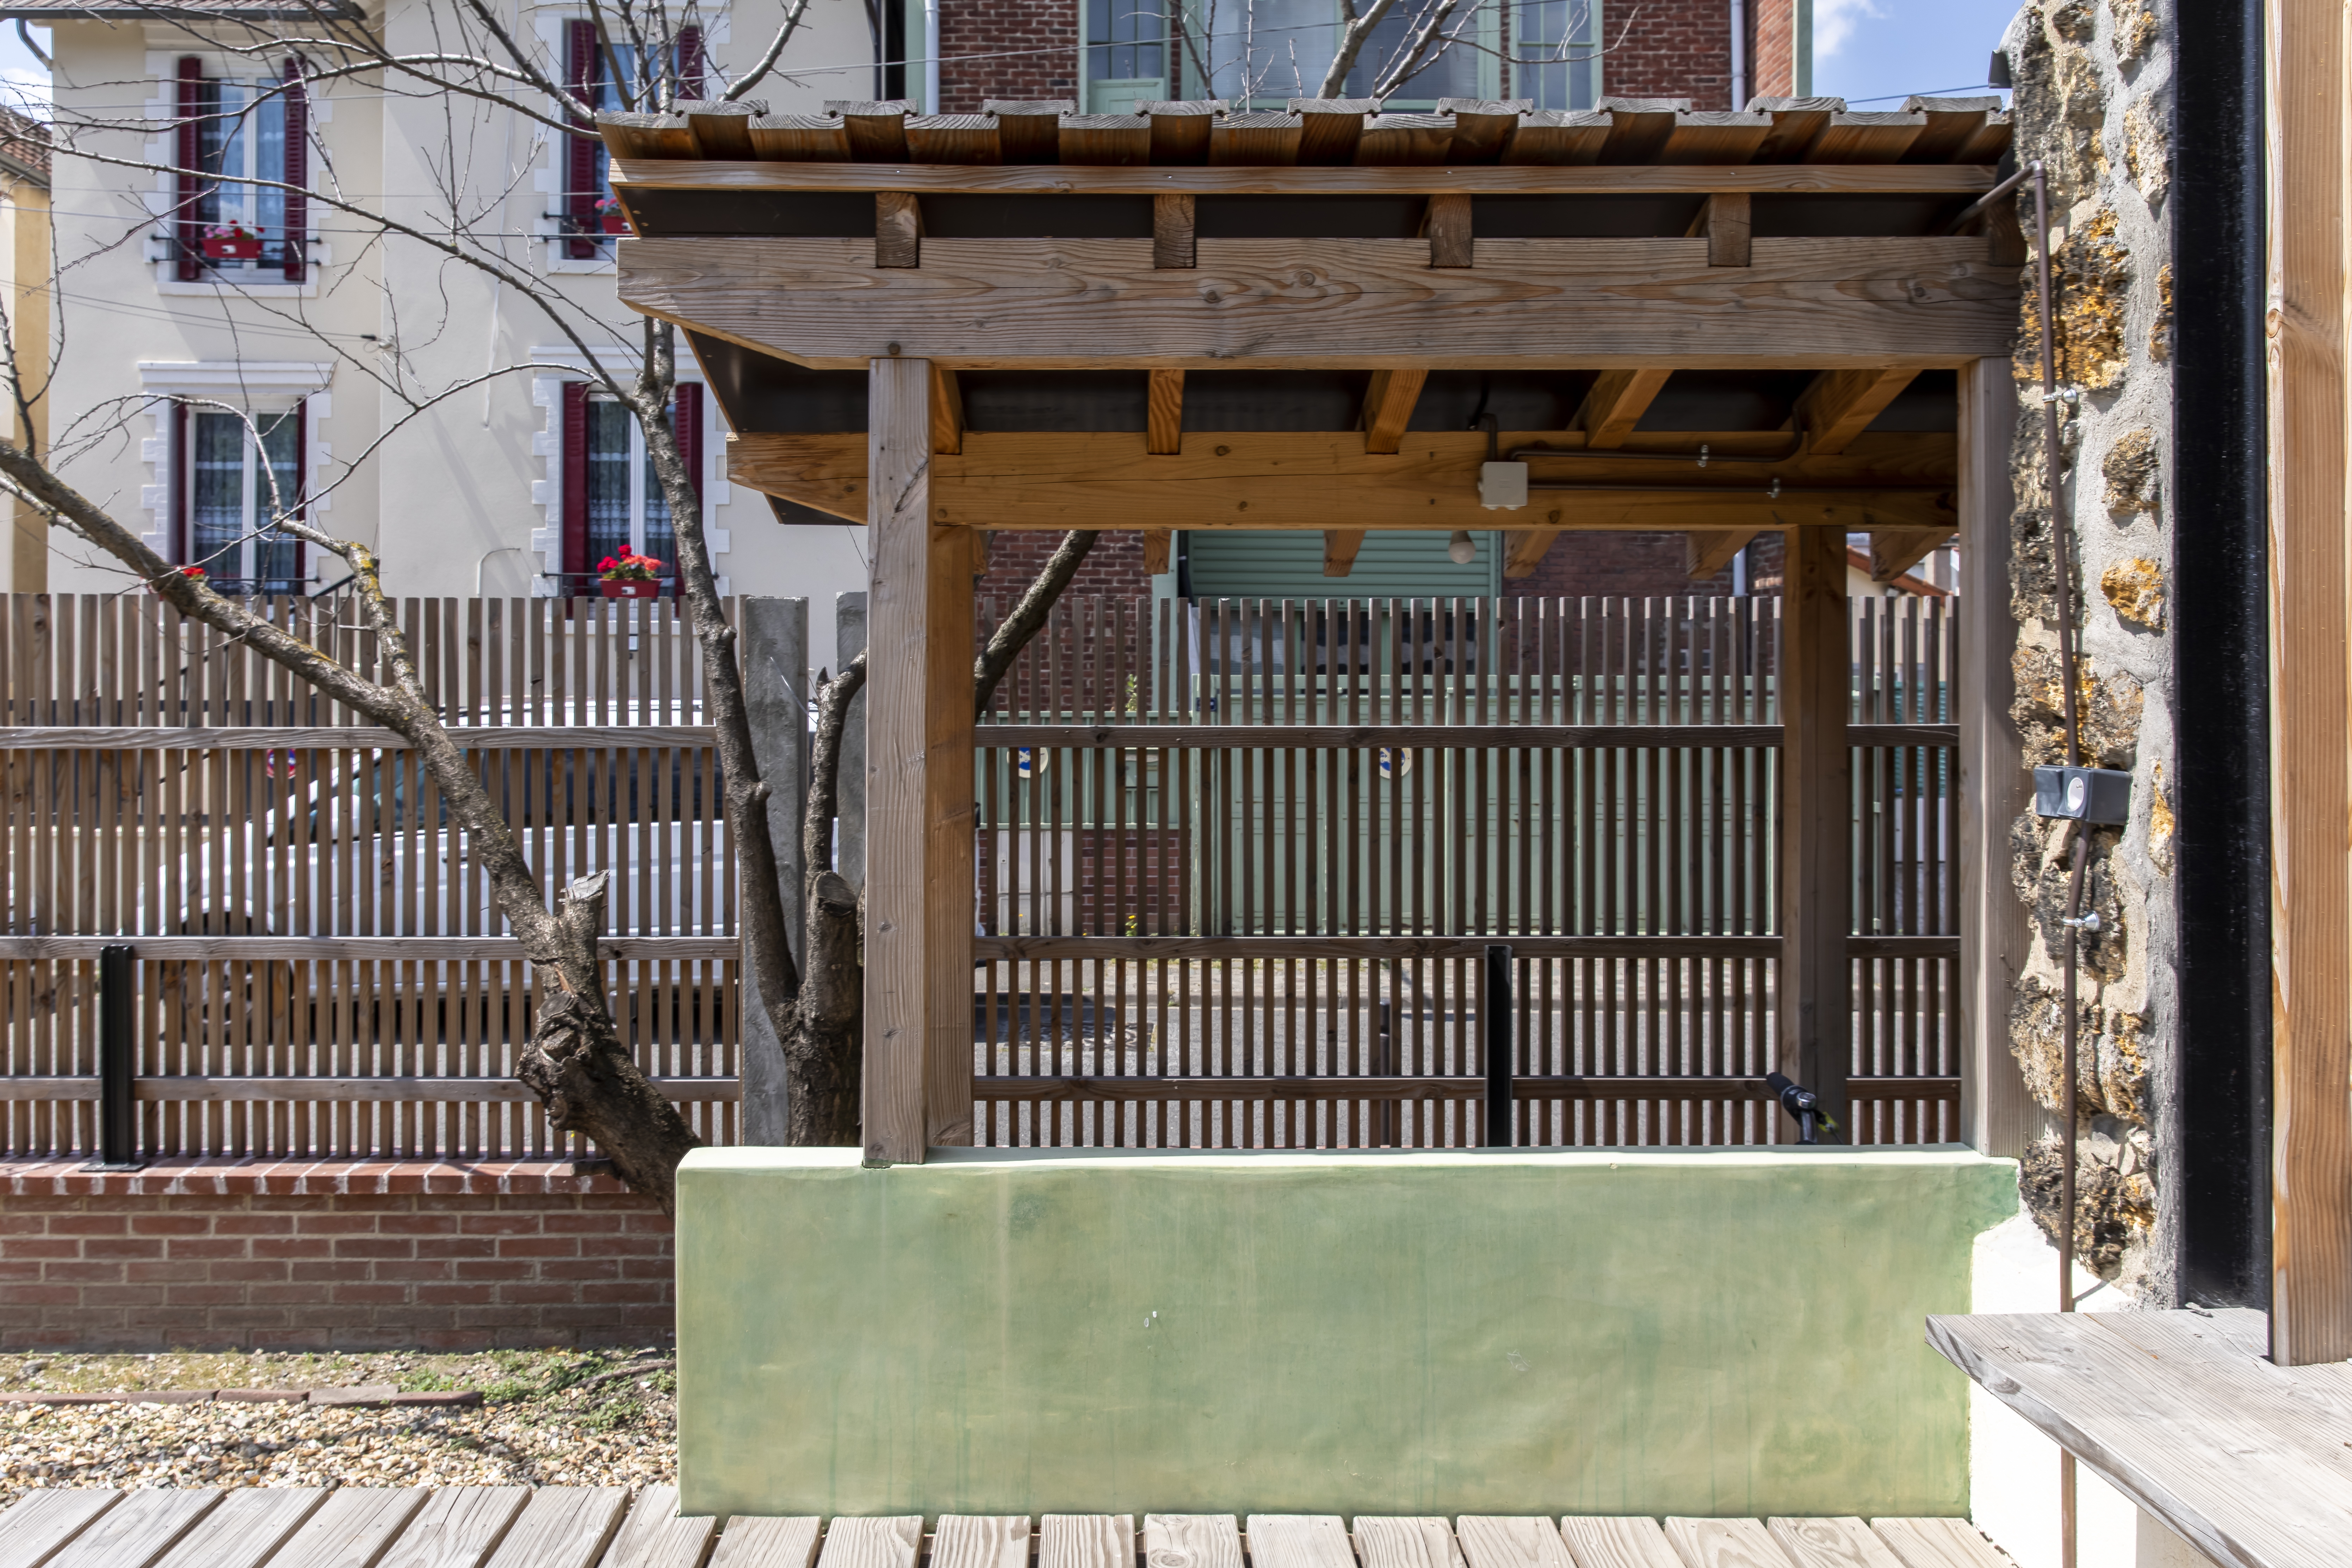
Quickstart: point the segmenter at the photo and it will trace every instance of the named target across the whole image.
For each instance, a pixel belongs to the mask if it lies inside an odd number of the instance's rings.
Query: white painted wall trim
[[[183,480],[172,471],[171,458],[174,401],[185,398],[206,399],[251,412],[275,412],[300,404],[304,410],[305,449],[302,454],[304,509],[312,518],[332,510],[333,494],[320,492],[323,469],[331,458],[331,446],[319,435],[332,412],[331,393],[327,390],[334,367],[332,363],[204,361],[187,362],[137,361],[142,393],[151,397],[154,435],[142,440],[141,459],[151,468],[151,482],[142,487],[141,506],[150,516],[142,542],[170,560],[173,544],[171,535],[173,488]],[[308,551],[310,580],[319,582],[325,552]]]

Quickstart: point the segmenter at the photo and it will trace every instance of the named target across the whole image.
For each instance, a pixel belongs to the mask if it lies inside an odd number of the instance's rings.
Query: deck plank
[[[1355,1557],[1341,1519],[1335,1515],[1252,1515],[1247,1518],[1248,1553],[1255,1568],[1355,1568]]]
[[[207,1513],[220,1503],[224,1492],[216,1489],[149,1489],[133,1490],[48,1559],[48,1568],[143,1568],[163,1555]]]
[[[1902,1562],[1872,1531],[1864,1521],[1853,1517],[1775,1518],[1767,1521],[1767,1529],[1776,1543],[1801,1568],[1904,1568]]]
[[[1146,1568],[1243,1568],[1243,1554],[1236,1519],[1233,1515],[1146,1514],[1142,1540]]]
[[[374,1568],[480,1568],[508,1532],[531,1497],[530,1489],[468,1486],[436,1489]]]
[[[1669,1542],[1656,1521],[1649,1517],[1565,1516],[1559,1521],[1562,1537],[1579,1568],[1685,1568],[1684,1561]]]
[[[1882,1519],[1872,1521],[1874,1531],[1906,1568],[2014,1568],[2013,1564],[1969,1521],[1947,1518]]]
[[[0,1517],[0,1568],[39,1568],[116,1504],[123,1494],[111,1489],[43,1489],[32,1490]]]
[[[259,1568],[331,1495],[326,1488],[243,1488],[229,1491],[220,1504],[205,1514],[157,1563],[154,1568]]]
[[[970,1516],[943,1514],[938,1518],[930,1557],[930,1568],[1027,1568],[1031,1531],[1030,1516]]]
[[[713,1516],[681,1516],[678,1511],[678,1494],[676,1486],[656,1483],[640,1491],[619,1533],[603,1560],[602,1568],[699,1568],[717,1531],[718,1520]]]
[[[429,1498],[425,1489],[368,1489],[345,1487],[334,1490],[298,1529],[278,1553],[268,1559],[269,1568],[372,1568],[375,1561]]]
[[[537,1491],[506,1535],[490,1562],[490,1568],[592,1568],[617,1531],[630,1497],[626,1489],[546,1488]]]
[[[1437,1517],[1397,1516],[1358,1516],[1354,1521],[1355,1544],[1364,1568],[1466,1568],[1465,1558],[1445,1519]]]
[[[1560,1533],[1549,1519],[1538,1517],[1463,1516],[1456,1520],[1456,1537],[1469,1568],[1573,1568],[1573,1560]]]
[[[914,1568],[923,1532],[920,1514],[912,1516],[835,1519],[826,1533],[817,1568]]]
[[[813,1568],[820,1543],[821,1520],[812,1516],[734,1516],[726,1521],[709,1568]]]
[[[1047,1514],[1039,1521],[1037,1568],[1135,1568],[1136,1535],[1133,1515]]]
[[[1790,1561],[1760,1521],[1750,1518],[1706,1518],[1671,1517],[1664,1521],[1664,1533],[1689,1568],[1790,1568]]]

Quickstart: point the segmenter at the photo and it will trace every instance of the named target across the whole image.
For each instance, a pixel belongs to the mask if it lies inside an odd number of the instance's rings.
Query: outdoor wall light
[[[1475,560],[1476,552],[1475,542],[1467,530],[1455,530],[1452,535],[1447,549],[1449,559],[1456,564],[1469,564]]]
[[[2123,825],[2129,819],[2130,773],[2123,771],[2046,764],[2035,768],[2035,812],[2041,817],[2078,820],[2090,825]]]

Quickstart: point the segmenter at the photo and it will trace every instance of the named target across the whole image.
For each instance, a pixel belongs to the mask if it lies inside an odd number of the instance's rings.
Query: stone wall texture
[[[2081,945],[2077,1092],[2082,1128],[2076,1245],[2088,1268],[2137,1293],[2169,1300],[2169,1253],[2162,1241],[2163,1170],[2156,1136],[2174,1031],[2172,831],[2167,763],[2175,745],[2168,698],[2173,655],[2167,626],[2170,416],[2168,232],[2165,209],[2173,63],[2168,10],[2149,0],[2032,0],[2004,41],[2015,77],[2019,157],[2042,159],[2050,173],[2057,384],[2079,400],[2060,402],[2062,466],[2053,503],[2070,527],[2077,567],[2069,584],[2082,632],[2078,690],[2083,761],[2133,773],[2131,822],[2092,831],[2083,903],[2102,923]],[[2012,460],[2017,502],[2012,522],[2015,712],[2030,765],[2064,761],[2061,666],[2034,291],[2029,276],[2015,372],[2021,401]],[[2010,1037],[2032,1094],[2054,1112],[2063,1091],[2063,960],[2071,839],[2067,826],[2023,816],[2011,829],[2012,884],[2032,913],[2034,939],[2011,998]],[[2030,1151],[2021,1178],[2027,1202],[2054,1237],[2063,1157],[2054,1131]],[[2030,185],[2018,208],[2029,239],[2035,230]]]

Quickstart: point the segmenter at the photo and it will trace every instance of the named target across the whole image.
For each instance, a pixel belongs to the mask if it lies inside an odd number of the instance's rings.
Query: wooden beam
[[[1620,448],[1673,373],[1668,369],[1609,371],[1601,375],[1587,394],[1573,421],[1575,427],[1586,433],[1589,449]]]
[[[2017,403],[2010,360],[1984,360],[1960,372],[1958,506],[1969,546],[1962,553],[1954,695],[1959,736],[1955,791],[1961,954],[1955,984],[1962,1082],[1960,1131],[1967,1142],[1987,1156],[2022,1156],[2044,1121],[2028,1090],[2009,1036],[2010,1005],[2034,940],[2028,908],[2017,896],[2008,872],[2011,826],[2031,805],[2032,783],[2011,709],[2014,693],[2010,655],[2018,636],[2011,607],[2011,451],[2016,430]]]
[[[1187,432],[1177,454],[1151,454],[1145,433],[967,433],[961,454],[937,456],[929,476],[936,520],[984,529],[1139,528],[1603,530],[1779,529],[1834,524],[1853,530],[1956,528],[1951,489],[1927,465],[1832,459],[1700,470],[1652,462],[1592,460],[1575,465],[1578,482],[1622,488],[1533,492],[1528,508],[1490,512],[1477,503],[1476,484],[1487,441],[1481,432],[1413,432],[1395,455],[1362,451],[1363,437],[1347,433]],[[730,479],[853,521],[866,510],[865,437],[757,434],[730,437]],[[1506,450],[1525,438],[1505,432]]]
[[[1429,373],[1422,368],[1376,370],[1368,387],[1360,423],[1366,433],[1366,451],[1375,454],[1396,454]]]
[[[1196,264],[1195,198],[1190,195],[1160,194],[1153,196],[1152,266],[1158,270],[1192,270]]]
[[[1323,575],[1331,578],[1345,578],[1351,574],[1353,563],[1360,551],[1365,537],[1364,530],[1325,530]]]
[[[1706,238],[1708,243],[1708,264],[1714,267],[1748,267],[1752,261],[1751,197],[1744,192],[1711,195],[1704,203],[1689,231],[1693,237]]]
[[[1144,566],[1147,575],[1161,575],[1171,572],[1172,565],[1172,531],[1168,530],[1148,530],[1142,533]]]
[[[1779,1069],[1820,1096],[1823,1105],[1851,1133],[1847,1090],[1852,1028],[1848,937],[1850,926],[1851,768],[1847,728],[1849,684],[1845,540],[1839,528],[1802,528],[1788,534],[1782,616],[1780,696],[1782,721],[1780,886],[1783,950],[1779,976]]]
[[[920,264],[921,216],[919,199],[914,195],[901,192],[883,192],[875,196],[877,214],[873,264],[877,268],[917,268]]]
[[[1555,529],[1538,529],[1514,532],[1511,536],[1502,574],[1507,579],[1522,580],[1532,576],[1561,531]]]
[[[1936,530],[1883,531],[1871,534],[1871,580],[1881,584],[1891,584],[1955,536],[1952,532]]]
[[[2352,623],[2347,602],[2347,355],[2345,195],[2346,27],[2340,8],[2316,0],[2275,0],[2266,33],[2272,223],[2268,247],[2269,380],[2272,954],[2273,958],[2271,1348],[2281,1365],[2310,1365],[2352,1357],[2352,1122],[2345,1085],[2352,1077],[2352,866],[2344,826],[2352,787],[2344,734],[2352,692],[2346,677]]]
[[[1472,198],[1465,194],[1431,195],[1426,204],[1421,232],[1429,243],[1429,266],[1433,268],[1471,268],[1474,264],[1474,246],[1472,227]]]
[[[1188,166],[963,165],[856,163],[721,162],[617,157],[611,165],[614,186],[624,192],[676,189],[751,192],[908,192],[922,194],[1402,195],[1706,195],[1717,192],[1979,195],[1998,180],[1992,165],[1690,164],[1686,165],[1291,166],[1262,165]]]
[[[962,398],[957,373],[934,366],[931,410],[932,449],[935,454],[955,455],[961,451],[964,430]]]
[[[1479,242],[1475,268],[1432,268],[1426,240],[1208,239],[1197,242],[1197,270],[1156,270],[1153,240],[925,239],[919,268],[877,268],[865,242],[840,238],[646,238],[621,242],[622,301],[675,324],[816,368],[854,368],[893,353],[963,369],[1512,368],[1664,372],[1673,368],[1820,368],[1953,365],[2003,351],[2016,333],[2016,270],[1991,268],[1982,238],[1756,239],[1748,268],[1710,268],[1704,242],[1686,239],[1497,238]]]
[[[1185,372],[1179,370],[1150,372],[1147,416],[1147,450],[1153,455],[1174,455],[1180,451],[1182,430],[1182,411]]]
[[[1832,370],[1816,376],[1799,397],[1793,417],[1796,427],[1804,433],[1809,450],[1827,454],[1841,452],[1873,422],[1916,375],[1915,368]]]
[[[1617,723],[1613,724],[1473,723],[1298,724],[1269,721],[1225,723],[993,722],[975,728],[975,745],[982,747],[1207,749],[1250,747],[1281,750],[1374,748],[1384,745],[1433,750],[1680,748],[1778,748],[1783,742],[1780,725]],[[1849,723],[1844,731],[1850,747],[1953,747],[1958,743],[1958,726],[1924,723]],[[1884,941],[1947,942],[1957,952],[1957,938],[1899,938]],[[6,939],[0,939],[0,953],[7,952]]]
[[[1939,482],[1881,479],[1865,471],[1834,488],[1811,488],[1791,473],[1776,497],[1767,488],[1775,468],[1683,470],[1655,462],[1579,465],[1579,481],[1621,488],[1533,492],[1529,507],[1489,512],[1479,504],[1475,487],[1487,440],[1480,432],[1413,432],[1394,456],[1363,452],[1363,437],[1348,433],[1187,432],[1176,455],[1150,454],[1145,433],[967,433],[961,454],[935,457],[929,479],[935,521],[982,529],[1569,529],[1660,531],[1836,525],[1849,530],[1956,528],[1951,491]],[[731,480],[854,521],[866,507],[864,437],[755,434],[730,438],[729,473]]]
[[[1709,578],[1721,571],[1762,531],[1755,529],[1735,529],[1685,534],[1687,574],[1694,578]]]
[[[958,1080],[963,1083],[961,1116],[968,1140],[972,856],[970,536],[934,525],[929,511],[932,366],[919,359],[877,359],[869,370],[868,462],[880,482],[872,487],[869,645],[879,651],[869,670],[867,695],[867,840],[863,1106],[866,1158],[871,1163],[921,1163],[929,1145],[956,1140]],[[941,1035],[955,1035],[963,1058],[959,1072],[942,1077],[936,1068]]]

